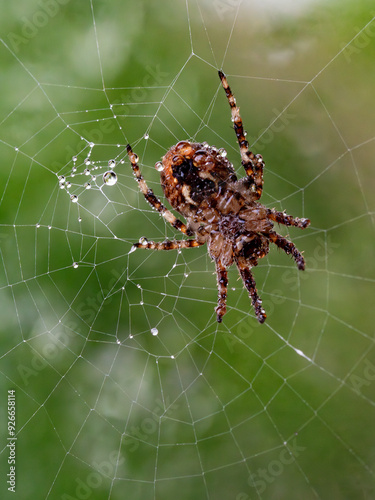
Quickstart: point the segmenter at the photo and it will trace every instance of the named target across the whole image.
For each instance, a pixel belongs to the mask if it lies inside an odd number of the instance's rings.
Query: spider
[[[302,229],[308,227],[310,220],[306,218],[297,218],[264,206],[258,202],[262,194],[264,163],[261,154],[254,155],[249,149],[236,101],[224,73],[219,71],[219,76],[231,109],[231,115],[241,155],[241,161],[247,176],[238,180],[232,164],[226,159],[226,152],[204,143],[197,143],[182,141],[171,147],[162,159],[154,165],[160,173],[162,189],[171,206],[186,219],[186,225],[174,216],[162,203],[149,187],[141,174],[138,164],[139,159],[128,143],[127,152],[139,187],[148,202],[175,228],[187,236],[194,236],[194,239],[189,239],[159,242],[148,241],[145,237],[131,247],[133,252],[136,248],[168,250],[197,247],[207,243],[208,251],[216,266],[218,293],[218,304],[215,310],[217,322],[221,322],[226,310],[228,278],[227,270],[234,262],[251,299],[255,314],[259,323],[264,323],[266,317],[251,269],[256,266],[259,260],[267,255],[270,242],[292,256],[300,270],[304,270],[305,262],[302,255],[293,243],[273,230],[273,222],[287,226],[294,226]]]

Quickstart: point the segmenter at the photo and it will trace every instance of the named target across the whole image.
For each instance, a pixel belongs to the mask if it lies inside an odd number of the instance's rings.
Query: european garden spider
[[[171,206],[186,219],[186,224],[175,217],[161,202],[147,185],[139,170],[138,157],[128,144],[127,150],[131,165],[140,189],[146,199],[172,226],[193,239],[156,242],[141,238],[140,242],[133,245],[132,250],[139,248],[162,250],[169,250],[196,247],[207,243],[209,254],[216,266],[218,292],[217,321],[221,322],[226,310],[227,288],[228,283],[227,274],[228,267],[235,263],[251,299],[258,322],[263,323],[266,317],[251,270],[269,251],[269,242],[273,243],[293,257],[299,269],[304,271],[305,265],[304,258],[293,243],[273,230],[273,222],[306,229],[311,221],[306,218],[295,218],[282,212],[267,208],[258,202],[262,194],[264,163],[261,155],[255,155],[249,151],[239,111],[234,97],[223,72],[219,71],[219,76],[230,106],[232,119],[240,150],[242,163],[247,176],[238,180],[232,164],[226,159],[226,152],[204,143],[193,143],[183,140],[171,148],[155,166],[160,173],[163,191]]]

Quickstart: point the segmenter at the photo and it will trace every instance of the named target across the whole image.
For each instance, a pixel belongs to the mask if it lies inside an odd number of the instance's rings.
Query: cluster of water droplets
[[[76,194],[77,188],[81,187],[85,190],[88,190],[94,187],[100,190],[105,186],[113,186],[117,183],[118,177],[115,171],[116,165],[125,163],[124,159],[119,160],[111,159],[106,162],[92,160],[91,155],[95,145],[93,142],[88,143],[89,149],[83,160],[79,161],[78,155],[74,155],[71,160],[72,166],[69,172],[63,175],[59,175],[58,178],[59,187],[68,193],[72,202],[77,203],[79,198],[79,194]],[[88,178],[84,182],[76,182],[76,179],[83,176]],[[70,192],[74,185],[75,193]]]

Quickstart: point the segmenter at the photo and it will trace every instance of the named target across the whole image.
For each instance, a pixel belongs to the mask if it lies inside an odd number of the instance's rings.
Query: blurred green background
[[[1,420],[1,498],[70,499],[255,499],[374,499],[375,417],[374,294],[374,191],[375,123],[374,88],[375,26],[373,1],[292,2],[219,0],[215,1],[25,0],[1,3],[0,167]],[[239,174],[243,175],[227,102],[216,73],[222,67],[237,98],[253,152],[262,153],[266,162],[263,204],[313,221],[308,230],[278,228],[304,252],[308,269],[298,273],[293,262],[274,248],[253,272],[268,315],[266,324],[259,326],[235,268],[230,271],[227,314],[220,326],[215,322],[216,278],[205,248],[174,252],[127,252],[142,235],[158,241],[179,236],[146,203],[133,179],[125,148],[129,141],[139,156],[142,172],[155,193],[162,196],[155,164],[171,145],[185,138],[224,147]],[[16,389],[17,432],[16,495],[7,491],[7,390]],[[102,185],[110,159],[116,161],[117,184]]]

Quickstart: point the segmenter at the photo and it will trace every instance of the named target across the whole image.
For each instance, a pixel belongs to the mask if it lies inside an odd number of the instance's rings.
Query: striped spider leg
[[[138,183],[140,189],[148,203],[154,208],[175,228],[187,235],[192,235],[185,224],[174,216],[162,203],[159,199],[148,186],[141,173],[138,164],[139,158],[132,150],[131,146],[128,143],[127,147],[127,151],[135,177]],[[145,238],[141,238],[140,242],[133,244],[131,251],[133,251],[138,248],[161,250],[170,250],[195,247],[203,244],[205,242],[199,242],[195,239],[187,240],[181,240],[158,242],[149,241]]]

